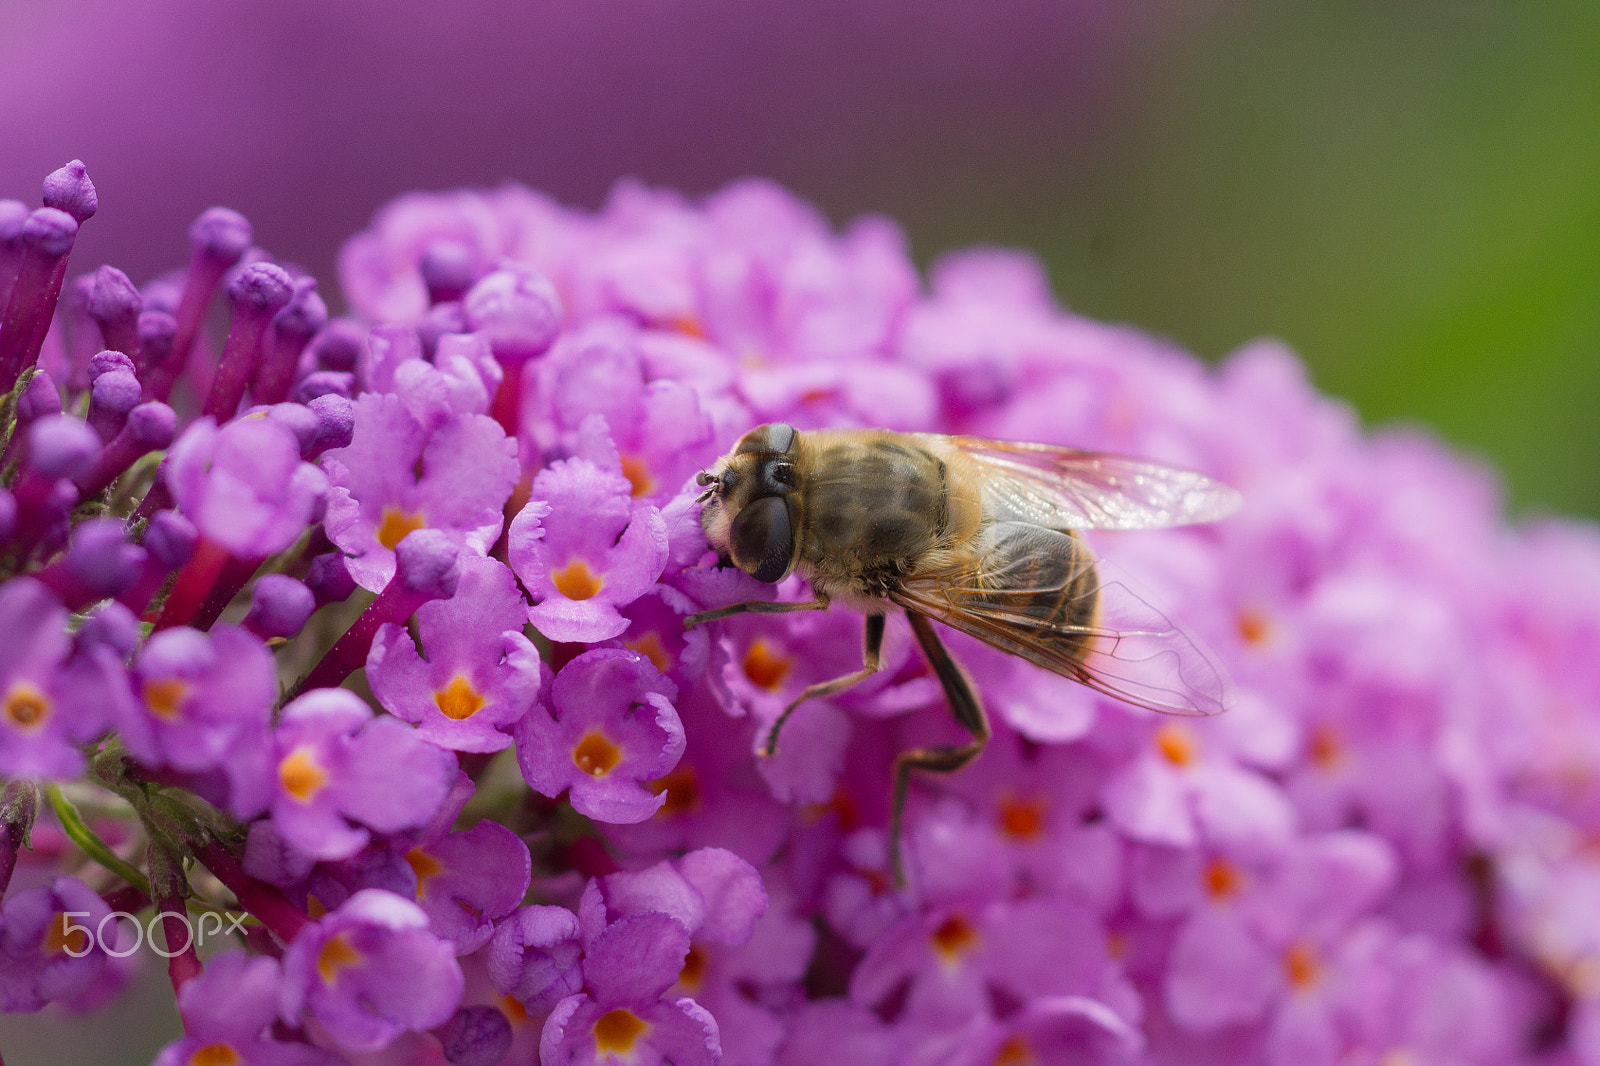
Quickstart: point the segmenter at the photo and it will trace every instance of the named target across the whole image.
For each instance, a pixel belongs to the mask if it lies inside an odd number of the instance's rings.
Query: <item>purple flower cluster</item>
[[[160,1064],[359,1062],[1014,1066],[1026,1063],[1600,1064],[1600,535],[1574,524],[1504,525],[1491,478],[1415,432],[1362,433],[1350,411],[1315,394],[1291,353],[1269,342],[1247,346],[1214,371],[1163,342],[1062,311],[1033,259],[993,249],[951,255],[920,279],[893,224],[864,218],[841,233],[776,186],[745,181],[698,203],[626,183],[593,215],[519,188],[402,197],[343,248],[342,279],[353,317],[331,320],[314,281],[272,261],[238,214],[213,208],[193,225],[189,268],[138,286],[110,266],[69,281],[67,257],[96,200],[81,164],[48,178],[42,208],[0,201],[0,634],[0,1005],[11,1011],[98,1004],[129,976],[118,946],[84,934],[110,912],[245,910],[253,917],[232,949],[202,963],[191,948],[168,962],[186,1032]],[[1210,473],[1242,490],[1243,510],[1214,526],[1095,535],[1095,547],[1225,663],[1235,691],[1228,714],[1197,720],[1142,713],[958,634],[947,637],[996,720],[989,749],[959,775],[915,778],[904,820],[905,884],[896,883],[888,829],[895,753],[958,736],[908,626],[891,618],[879,674],[799,708],[771,758],[757,744],[800,690],[860,665],[861,620],[848,610],[742,617],[684,630],[685,616],[749,599],[806,595],[717,566],[697,523],[694,476],[754,424],[781,420],[805,428],[876,426],[1049,442],[1150,457]],[[226,335],[207,331],[216,299],[232,311]]]

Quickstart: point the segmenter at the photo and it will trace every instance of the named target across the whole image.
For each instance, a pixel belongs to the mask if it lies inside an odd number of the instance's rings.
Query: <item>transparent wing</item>
[[[1112,697],[1155,711],[1183,715],[1211,715],[1225,710],[1230,700],[1225,676],[1202,647],[1127,587],[1121,578],[1109,579],[1080,537],[1024,522],[997,522],[981,533],[977,553],[965,564],[917,576],[891,597],[896,603]]]
[[[1131,529],[1165,527],[1208,522],[1230,515],[1241,503],[1238,491],[1199,473],[1145,460],[1039,444],[1001,441],[965,436],[947,438],[981,466],[985,511],[997,518],[1024,521],[1054,529]]]

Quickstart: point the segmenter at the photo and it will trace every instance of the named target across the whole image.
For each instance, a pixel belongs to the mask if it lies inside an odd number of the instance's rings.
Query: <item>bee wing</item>
[[[985,511],[998,518],[1026,521],[1049,528],[1139,529],[1212,522],[1234,512],[1241,500],[1238,491],[1199,473],[1145,460],[1047,445],[958,436],[949,439],[982,467]]]
[[[1127,587],[1121,577],[1109,578],[1080,537],[1022,522],[999,522],[987,529],[972,560],[938,571],[917,574],[890,596],[894,602],[1116,699],[1162,713],[1196,716],[1220,713],[1231,702],[1225,676],[1201,646]]]

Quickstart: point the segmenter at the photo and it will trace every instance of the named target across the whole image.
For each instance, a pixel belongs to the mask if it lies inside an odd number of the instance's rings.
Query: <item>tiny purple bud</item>
[[[419,271],[428,290],[430,303],[435,304],[459,300],[471,287],[479,272],[476,258],[471,248],[459,241],[437,240],[428,246],[419,263]]]
[[[542,354],[554,339],[561,326],[563,308],[554,286],[544,274],[525,268],[503,268],[487,275],[476,283],[463,299],[463,307],[469,327],[487,335],[497,359],[503,362],[521,362]]]
[[[78,223],[66,212],[45,206],[31,213],[21,229],[22,258],[0,328],[0,391],[9,391],[23,371],[36,362],[56,308],[65,278],[66,261],[77,235]]]
[[[88,422],[104,441],[110,441],[121,431],[129,414],[141,399],[141,386],[131,369],[118,369],[104,371],[93,379],[88,417]]]
[[[119,660],[127,661],[143,638],[141,625],[136,615],[121,603],[111,599],[90,615],[78,632],[76,640],[79,651],[93,647],[104,647],[110,649]]]
[[[19,426],[25,426],[41,418],[61,414],[63,409],[60,392],[48,374],[41,370],[34,376],[18,401],[17,416]]]
[[[323,370],[341,372],[353,372],[357,368],[367,331],[356,323],[348,319],[335,319],[311,342],[310,350],[318,366]]]
[[[266,574],[258,580],[253,592],[251,607],[243,623],[245,627],[264,639],[276,637],[291,638],[298,634],[316,606],[313,594],[305,584],[285,574]]]
[[[143,542],[152,560],[171,570],[185,564],[193,554],[199,539],[198,531],[186,517],[176,511],[164,510],[156,513],[150,520]]]
[[[510,1049],[513,1037],[510,1023],[506,1016],[498,1007],[482,1005],[460,1008],[445,1024],[431,1031],[439,1039],[445,1058],[457,1066],[492,1066],[500,1061]]]
[[[81,225],[96,213],[98,206],[97,193],[82,161],[76,159],[45,177],[42,197],[44,205],[67,212]]]
[[[144,303],[137,289],[123,272],[111,266],[101,266],[94,275],[87,310],[89,315],[99,327],[106,348],[133,353],[138,351],[139,340],[138,323]]]
[[[51,480],[81,476],[91,469],[102,448],[100,439],[83,420],[69,415],[57,415],[36,420],[28,430],[28,449],[25,461],[28,470],[37,476]]]
[[[318,421],[314,413],[304,404],[285,402],[251,409],[253,414],[262,415],[288,429],[295,436],[301,459],[311,459],[309,452],[315,443],[318,427]]]
[[[77,483],[85,498],[96,496],[143,455],[151,451],[165,449],[174,438],[177,424],[176,414],[166,403],[151,401],[133,407],[121,429],[107,445],[91,472]]]
[[[180,366],[185,362],[203,319],[206,307],[226,271],[235,265],[249,247],[253,234],[249,223],[242,215],[229,209],[217,207],[205,211],[190,228],[191,259],[180,302],[174,315],[177,325],[172,354]]]
[[[355,419],[355,406],[347,397],[333,394],[314,397],[305,405],[316,415],[318,422],[318,431],[312,454],[305,457],[310,459],[330,449],[349,446],[353,438]]]
[[[315,371],[302,378],[296,391],[295,399],[299,402],[308,404],[320,396],[336,396],[348,400],[355,391],[355,378],[353,374],[343,372]]]
[[[0,318],[4,318],[4,313],[23,253],[21,232],[30,212],[26,204],[18,200],[4,199],[0,201]]]
[[[129,372],[135,372],[134,362],[120,350],[102,350],[88,361],[88,377],[91,382],[97,380],[101,375],[113,370],[121,370]]]
[[[269,336],[252,385],[252,394],[256,402],[269,404],[282,402],[288,396],[302,353],[313,336],[326,325],[328,317],[326,304],[317,292],[315,278],[303,277],[295,281],[292,299],[274,316]]]
[[[233,311],[233,321],[203,413],[214,417],[219,424],[227,422],[235,414],[246,387],[262,355],[266,334],[274,315],[291,300],[294,290],[293,283],[286,271],[272,263],[258,262],[245,267],[228,285],[228,294]]]
[[[111,518],[86,519],[76,527],[65,555],[35,576],[56,592],[68,610],[77,611],[99,599],[117,595],[132,585],[141,572],[146,556],[145,549],[126,542],[122,521]]]
[[[147,398],[165,398],[153,395],[152,384],[158,377],[166,383],[168,392],[176,373],[166,369],[172,352],[176,329],[176,321],[170,313],[158,310],[146,310],[139,315],[137,326],[137,364],[141,369],[141,378],[145,381]]]
[[[358,587],[346,564],[342,553],[331,552],[314,557],[311,561],[305,583],[312,589],[318,606],[347,599]]]

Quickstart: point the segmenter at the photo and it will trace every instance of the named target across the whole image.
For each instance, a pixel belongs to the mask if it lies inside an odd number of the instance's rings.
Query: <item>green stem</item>
[[[58,785],[48,784],[45,793],[66,835],[93,860],[149,895],[150,887],[145,875],[131,864],[117,856],[83,821],[77,809],[63,793]]]

